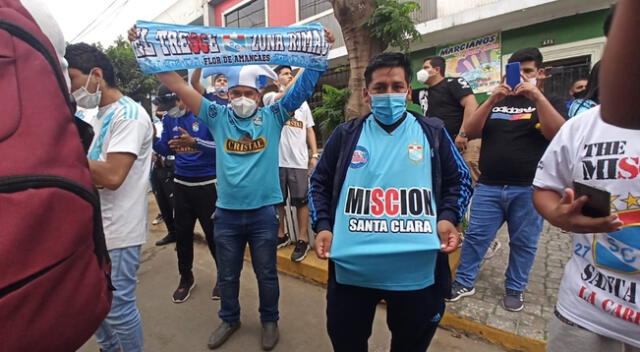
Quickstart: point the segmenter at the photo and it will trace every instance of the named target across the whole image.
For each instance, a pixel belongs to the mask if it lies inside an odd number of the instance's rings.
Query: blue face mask
[[[392,93],[390,94],[374,94],[370,95],[371,99],[371,109],[374,116],[381,124],[390,125],[398,121],[406,110],[406,101],[407,93]]]

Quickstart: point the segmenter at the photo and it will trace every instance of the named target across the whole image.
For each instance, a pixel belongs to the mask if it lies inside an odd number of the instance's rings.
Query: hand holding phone
[[[506,82],[513,90],[520,82],[521,84],[520,62],[511,62],[513,63],[508,63],[506,67]]]
[[[582,214],[586,216],[594,218],[605,217],[610,216],[610,200],[611,196],[609,192],[579,182],[573,181],[573,187],[575,191],[575,198],[577,199],[585,195],[588,197],[587,201],[582,208]]]

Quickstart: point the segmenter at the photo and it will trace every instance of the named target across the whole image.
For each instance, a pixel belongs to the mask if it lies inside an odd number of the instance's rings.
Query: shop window
[[[230,12],[224,14],[225,22],[225,27],[265,27],[265,15],[264,0],[254,0]]]
[[[547,72],[551,73],[551,77],[547,78],[544,83],[545,94],[549,94],[562,97],[569,98],[568,93],[571,86],[576,80],[589,77],[591,62],[591,57],[588,55],[545,62],[543,63],[543,67],[548,67]]]
[[[299,10],[299,20],[304,20],[304,19],[315,15],[332,8],[332,6],[329,0],[299,0],[298,6]]]

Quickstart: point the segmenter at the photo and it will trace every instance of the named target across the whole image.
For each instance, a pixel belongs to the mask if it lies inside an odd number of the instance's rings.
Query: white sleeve
[[[147,139],[152,135],[151,122],[146,115],[141,114],[138,119],[121,118],[115,119],[110,127],[111,130],[109,142],[106,153],[129,153],[133,154],[137,157],[141,154],[143,145],[146,139]]]
[[[315,126],[315,125],[310,107],[306,101],[302,104],[302,105],[300,109],[303,115],[304,120],[306,128],[310,128]]]
[[[575,123],[565,123],[550,143],[538,164],[537,169],[533,183],[536,187],[553,190],[560,194],[564,194],[564,189],[571,186],[574,179],[573,174],[577,156],[576,149],[581,138],[580,133],[578,129],[579,125]]]
[[[277,93],[275,92],[267,92],[263,97],[263,103],[265,107],[274,103]]]

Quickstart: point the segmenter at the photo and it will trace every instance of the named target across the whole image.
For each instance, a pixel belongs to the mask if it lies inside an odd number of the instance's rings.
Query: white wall
[[[162,13],[152,20],[152,21],[175,24],[188,24],[195,20],[203,15],[203,4],[207,1],[201,0],[177,0],[174,4]]]
[[[437,1],[437,17],[443,17],[447,16],[480,6],[486,5],[500,1],[498,0],[445,0],[443,1]]]

